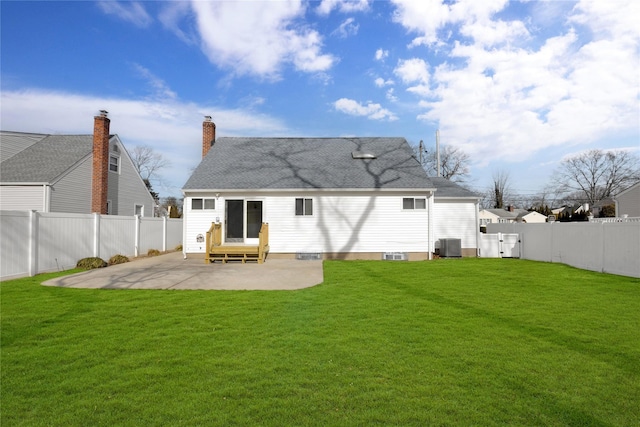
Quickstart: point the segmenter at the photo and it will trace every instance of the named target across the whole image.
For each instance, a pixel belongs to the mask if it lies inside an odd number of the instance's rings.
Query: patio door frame
[[[258,244],[258,234],[260,225],[263,221],[264,217],[264,200],[260,198],[235,198],[225,200],[225,242],[235,243]],[[248,206],[254,206],[253,213],[248,212]],[[248,237],[250,230],[255,237]],[[253,228],[249,221],[253,221]],[[254,218],[257,212],[258,217]]]

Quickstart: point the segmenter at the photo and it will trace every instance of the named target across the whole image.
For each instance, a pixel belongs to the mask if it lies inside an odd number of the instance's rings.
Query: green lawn
[[[39,286],[53,274],[1,283],[1,426],[178,425],[362,426],[375,425],[571,425],[622,426],[637,425],[640,417],[640,280],[595,273],[560,265],[518,260],[465,259],[424,262],[325,262],[325,284],[300,291],[173,291],[64,289]]]

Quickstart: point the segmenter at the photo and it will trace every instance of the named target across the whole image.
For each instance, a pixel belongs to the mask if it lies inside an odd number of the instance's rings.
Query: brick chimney
[[[215,124],[212,120],[212,116],[205,116],[203,124],[203,130],[202,153],[202,157],[204,158],[210,149],[213,145],[215,141],[215,136],[216,128]]]
[[[109,160],[109,132],[110,122],[107,110],[100,110],[100,114],[94,117],[93,148],[92,187],[92,193],[91,212],[103,214],[107,214],[107,196],[108,182]]]

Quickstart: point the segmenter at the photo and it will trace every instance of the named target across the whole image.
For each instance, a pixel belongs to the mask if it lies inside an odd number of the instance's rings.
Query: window
[[[313,215],[312,199],[295,198],[295,216],[308,216]]]
[[[110,215],[112,214],[112,202],[111,200],[107,200],[107,214]]]
[[[215,208],[215,199],[211,198],[193,198],[192,200],[192,204],[191,206],[192,210],[214,210]]]
[[[118,171],[119,173],[119,158],[120,157],[111,155],[109,158],[109,170],[117,173]]]
[[[135,211],[134,215],[140,216],[144,216],[144,206],[142,205],[136,204],[135,206],[134,213]]]
[[[422,198],[403,198],[403,209],[406,210],[410,210],[419,209],[423,210],[426,209],[426,199]]]

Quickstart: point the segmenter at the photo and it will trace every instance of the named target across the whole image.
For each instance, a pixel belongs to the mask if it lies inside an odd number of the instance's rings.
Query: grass
[[[518,260],[464,259],[409,263],[377,262],[325,262],[325,284],[296,292],[91,290],[43,287],[38,284],[55,275],[44,275],[1,283],[1,426],[226,425],[302,426],[357,425],[569,425],[620,426],[635,425],[640,417],[640,280],[585,271],[561,265]]]

